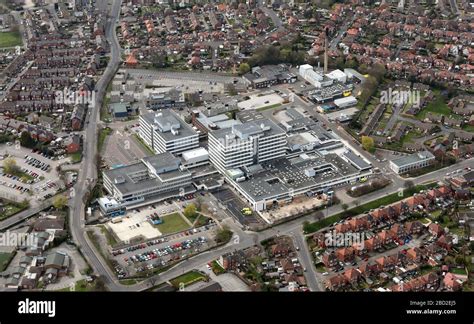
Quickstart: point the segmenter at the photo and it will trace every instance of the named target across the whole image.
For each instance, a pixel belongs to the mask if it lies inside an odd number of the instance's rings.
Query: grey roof
[[[104,171],[104,175],[114,183],[116,189],[124,195],[149,188],[158,187],[163,185],[163,181],[168,180],[173,177],[186,175],[190,176],[192,174],[187,170],[182,170],[177,167],[176,163],[180,162],[180,158],[175,158],[171,153],[167,152],[146,158],[137,163]],[[156,171],[158,178],[153,174]],[[148,166],[147,165],[151,166],[151,170]],[[136,176],[138,174],[141,176]]]
[[[232,138],[238,137],[244,140],[252,136],[258,136],[263,134],[265,136],[270,136],[280,134],[285,134],[285,131],[272,121],[270,120],[259,120],[245,123],[239,125],[235,125],[230,128],[223,129],[212,131],[212,134],[217,138],[222,140],[226,140],[226,135],[228,141]]]
[[[433,154],[431,152],[427,151],[421,151],[423,152],[419,152],[390,161],[396,165],[396,166],[401,167],[414,163],[422,161],[428,159],[433,159],[435,158]]]
[[[261,200],[280,195],[288,195],[291,190],[297,191],[306,188],[311,188],[316,189],[321,187],[320,185],[328,181],[333,181],[340,177],[358,174],[358,170],[350,164],[337,155],[333,153],[323,155],[317,152],[313,152],[294,158],[283,158],[262,163],[264,170],[255,175],[250,179],[237,183],[244,191],[256,201]],[[312,169],[317,170],[314,175],[308,176],[307,171]]]
[[[30,256],[23,255],[20,259],[20,261],[18,262],[23,263],[32,263],[30,262],[34,259]]]
[[[114,114],[115,113],[126,113],[128,112],[127,108],[127,104],[123,103],[113,103],[115,104],[111,104],[110,107]]]
[[[343,154],[350,162],[353,165],[358,169],[361,170],[365,170],[371,168],[371,165],[368,163],[361,157],[355,154],[353,151],[349,150]]]
[[[62,267],[67,265],[68,256],[65,253],[57,251],[58,252],[54,252],[47,255],[45,262],[45,267],[52,265],[56,265]]]
[[[144,159],[141,160],[154,169],[152,170],[158,174],[171,171],[174,171],[178,169],[181,162],[181,160],[173,155],[173,154],[169,152],[164,153],[142,158]]]
[[[149,113],[142,115],[143,119],[154,127],[158,133],[164,140],[169,141],[175,140],[181,138],[197,135],[193,128],[183,121],[174,111],[170,110],[159,110],[155,113],[156,112]]]

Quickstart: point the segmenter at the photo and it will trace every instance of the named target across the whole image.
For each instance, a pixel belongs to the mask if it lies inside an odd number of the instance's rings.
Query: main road
[[[70,207],[70,226],[72,237],[95,272],[103,276],[103,280],[110,290],[121,290],[122,286],[117,283],[114,275],[111,270],[95,248],[88,239],[85,232],[85,205],[84,200],[87,194],[94,186],[97,180],[97,159],[98,153],[97,149],[98,129],[100,110],[106,93],[106,89],[109,83],[112,79],[121,61],[121,51],[115,30],[120,14],[122,0],[114,0],[112,4],[110,13],[107,18],[106,27],[106,38],[110,47],[110,59],[107,67],[100,79],[96,85],[96,101],[89,108],[89,112],[86,117],[84,137],[83,160],[82,167],[78,177],[78,181],[71,192]]]

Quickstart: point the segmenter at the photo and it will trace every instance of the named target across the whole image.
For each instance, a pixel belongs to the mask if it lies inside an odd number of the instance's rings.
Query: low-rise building
[[[427,151],[415,153],[414,154],[396,159],[390,161],[390,167],[395,173],[400,174],[419,169],[429,166],[435,161],[435,156],[431,153]]]

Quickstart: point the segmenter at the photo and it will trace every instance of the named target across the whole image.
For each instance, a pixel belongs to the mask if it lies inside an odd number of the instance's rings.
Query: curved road
[[[117,284],[113,273],[88,239],[85,234],[84,226],[85,224],[85,210],[84,197],[94,185],[97,179],[97,167],[96,163],[98,130],[99,114],[106,91],[107,86],[112,79],[121,61],[121,55],[120,48],[116,34],[115,27],[118,21],[122,0],[112,1],[112,6],[110,14],[107,18],[106,29],[106,37],[110,46],[110,60],[106,69],[96,86],[96,102],[89,110],[90,112],[86,118],[85,134],[83,154],[84,157],[82,167],[78,177],[70,204],[70,219],[71,233],[76,243],[95,272],[103,276],[105,284],[112,290],[121,290],[122,286]]]

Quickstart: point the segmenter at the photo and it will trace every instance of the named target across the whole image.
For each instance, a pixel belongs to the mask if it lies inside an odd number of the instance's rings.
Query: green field
[[[155,225],[162,234],[167,234],[179,232],[190,228],[189,224],[187,223],[179,213],[173,213],[169,215],[167,215],[162,217],[163,223],[158,225]]]
[[[4,202],[3,210],[0,213],[0,221],[8,218],[24,210],[29,207],[29,205],[26,201],[24,202],[18,203],[8,202]]]
[[[202,281],[207,280],[207,277],[199,272],[195,271],[191,271],[189,272],[184,274],[169,281],[176,288],[185,287],[199,281]]]
[[[215,260],[211,262],[211,267],[214,274],[218,275],[226,272],[224,268]]]
[[[441,95],[439,91],[434,91],[436,96],[435,100],[431,102],[423,109],[416,115],[416,118],[422,120],[425,118],[427,113],[430,112],[441,115],[448,116],[452,114],[451,110],[446,103],[444,98]]]
[[[1,32],[0,35],[0,48],[10,47],[21,46],[22,44],[21,38],[21,34],[18,32]]]
[[[101,225],[100,228],[101,233],[105,236],[107,240],[107,244],[111,246],[113,246],[117,244],[118,243],[114,235],[103,225]]]
[[[100,152],[102,149],[104,144],[107,137],[108,136],[112,134],[112,129],[110,128],[104,128],[100,130],[98,138],[98,151]]]
[[[451,272],[454,274],[461,275],[467,275],[466,270],[462,268],[451,268]]]
[[[7,264],[6,264],[10,258],[11,253],[8,253],[0,252],[0,272],[4,271],[6,267]]]
[[[71,157],[71,161],[74,165],[74,163],[79,163],[81,161],[82,157],[82,153],[80,152],[75,152],[77,153],[73,153],[69,155]]]

